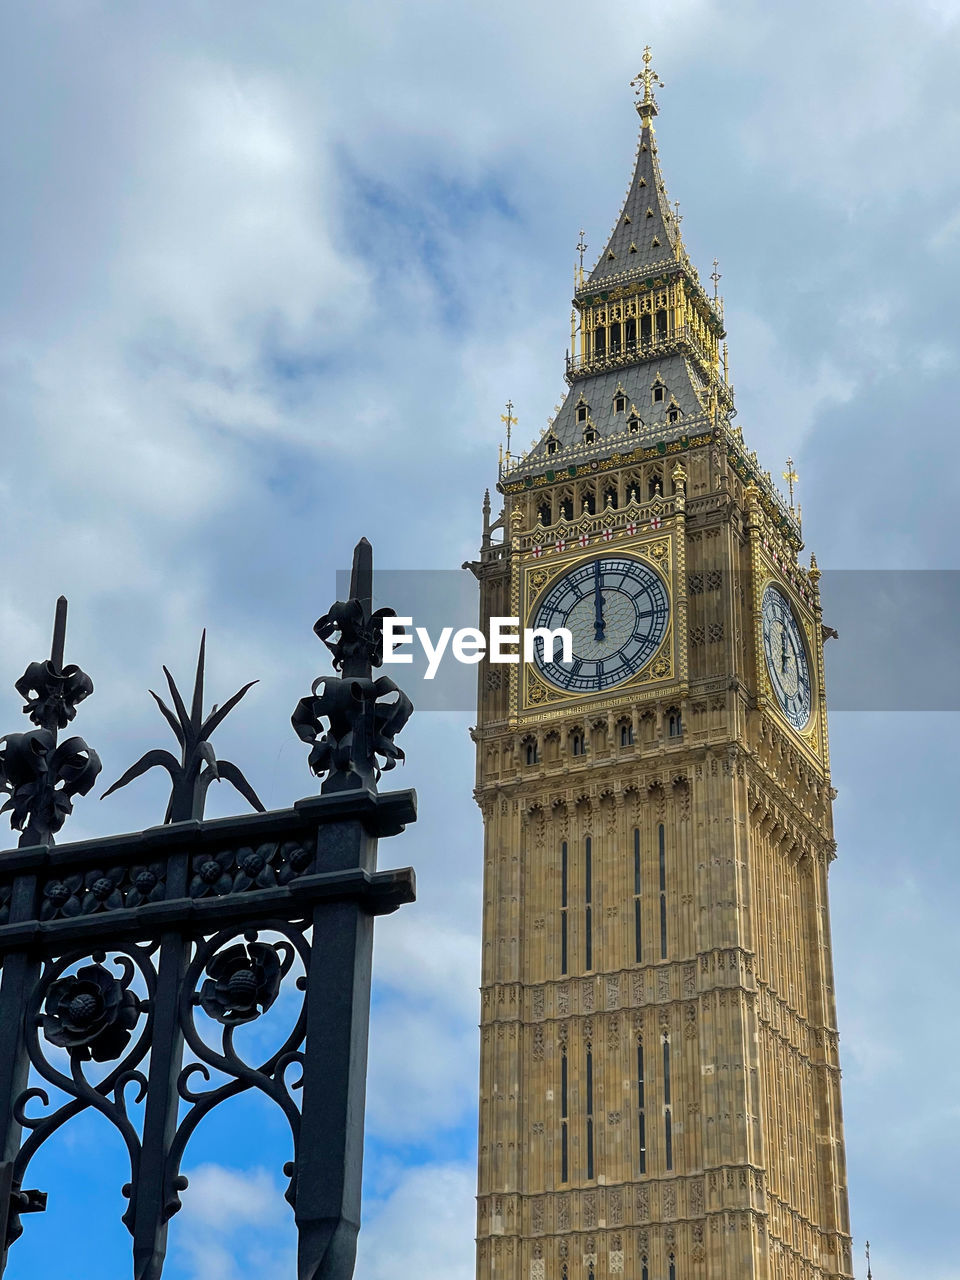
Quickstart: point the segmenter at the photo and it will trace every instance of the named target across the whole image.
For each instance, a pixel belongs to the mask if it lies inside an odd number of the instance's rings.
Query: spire
[[[649,45],[643,54],[644,68],[631,82],[637,99],[636,109],[641,118],[641,130],[632,182],[614,229],[589,278],[589,283],[597,283],[637,268],[659,267],[675,262],[680,254],[679,218],[672,212],[657,158],[657,148],[652,120],[659,110],[653,95],[653,86],[663,87],[656,73],[650,69],[651,55]]]

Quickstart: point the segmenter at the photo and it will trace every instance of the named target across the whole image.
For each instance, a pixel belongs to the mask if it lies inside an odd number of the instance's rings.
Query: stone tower
[[[655,79],[647,52],[636,94],[641,130],[632,183],[610,238],[591,273],[578,276],[565,402],[529,454],[504,457],[498,488],[505,506],[495,521],[486,502],[479,576],[483,628],[492,614],[572,633],[569,662],[538,649],[534,661],[480,666],[477,796],[485,822],[477,1277],[484,1280],[832,1280],[852,1276],[827,887],[834,852],[817,567],[802,565],[799,523],[733,425],[733,391],[727,380],[722,302],[703,288],[687,254],[661,175],[653,126]]]

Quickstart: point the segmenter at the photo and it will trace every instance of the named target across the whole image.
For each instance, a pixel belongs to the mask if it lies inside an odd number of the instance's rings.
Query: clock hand
[[[595,640],[599,642],[605,640],[605,630],[603,612],[603,600],[601,588],[600,563],[598,559],[594,564],[594,591],[595,613]]]

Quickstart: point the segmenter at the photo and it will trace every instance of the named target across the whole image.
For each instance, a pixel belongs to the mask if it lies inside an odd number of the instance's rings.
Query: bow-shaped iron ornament
[[[10,812],[12,826],[21,832],[20,847],[54,842],[54,837],[72,810],[74,797],[90,792],[102,767],[98,754],[76,735],[59,744],[57,733],[75,717],[77,705],[93,691],[92,679],[75,664],[63,665],[67,610],[67,600],[61,596],[57,602],[51,657],[47,661],[31,663],[14,686],[26,702],[23,710],[37,728],[0,737],[0,789],[9,795],[0,812]]]
[[[332,655],[332,664],[343,676],[322,676],[313,682],[311,696],[300,700],[291,719],[297,735],[312,747],[308,765],[317,776],[327,775],[321,789],[325,792],[361,787],[374,789],[382,771],[394,768],[405,756],[394,740],[413,712],[413,704],[389,677],[372,678],[372,668],[383,663],[383,618],[396,615],[392,608],[372,609],[372,547],[364,537],[355,547],[349,600],[336,602],[313,628]],[[336,632],[338,638],[332,642],[327,638]]]

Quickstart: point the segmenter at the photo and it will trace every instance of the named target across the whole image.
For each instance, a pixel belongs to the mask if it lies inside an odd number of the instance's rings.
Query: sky
[[[703,279],[719,258],[739,426],[774,477],[794,457],[807,544],[827,572],[856,572],[862,599],[881,593],[868,571],[919,572],[933,620],[884,665],[879,655],[910,626],[902,610],[883,608],[827,646],[829,664],[883,672],[855,712],[834,704],[830,723],[839,855],[830,876],[849,1179],[858,1277],[869,1237],[876,1280],[960,1280],[954,1237],[960,1111],[956,1099],[956,701],[904,696],[929,670],[955,670],[957,553],[960,210],[960,4],[956,0],[618,3],[341,0],[195,1],[10,0],[0,16],[0,527],[8,550],[0,583],[0,724],[6,733],[23,725],[13,681],[47,651],[56,596],[70,596],[67,653],[97,685],[74,725],[101,754],[106,784],[167,732],[148,695],[165,661],[186,684],[206,625],[210,700],[260,680],[216,738],[272,808],[315,790],[288,715],[326,664],[312,629],[362,533],[383,569],[454,569],[477,553],[483,488],[494,484],[501,412],[513,401],[521,446],[540,433],[560,396],[578,230],[599,253],[629,181],[638,125],[629,86],[649,42],[660,77],[659,160]],[[422,710],[402,733],[408,764],[389,782],[418,789],[421,820],[381,848],[381,866],[416,866],[419,902],[377,923],[360,1277],[466,1280],[473,1275],[481,843],[467,711]],[[240,1101],[198,1132],[184,1163],[192,1184],[171,1230],[168,1280],[269,1280],[290,1274],[291,1217],[277,1190],[287,1153],[276,1116]],[[62,1280],[104,1280],[128,1273],[118,1142],[94,1121],[80,1121],[35,1159],[34,1180],[51,1198],[10,1253],[9,1280],[46,1275],[52,1239],[71,1239]],[[163,780],[147,778],[106,800],[78,800],[68,839],[139,829],[163,818]],[[238,811],[227,788],[210,791],[209,815]]]

